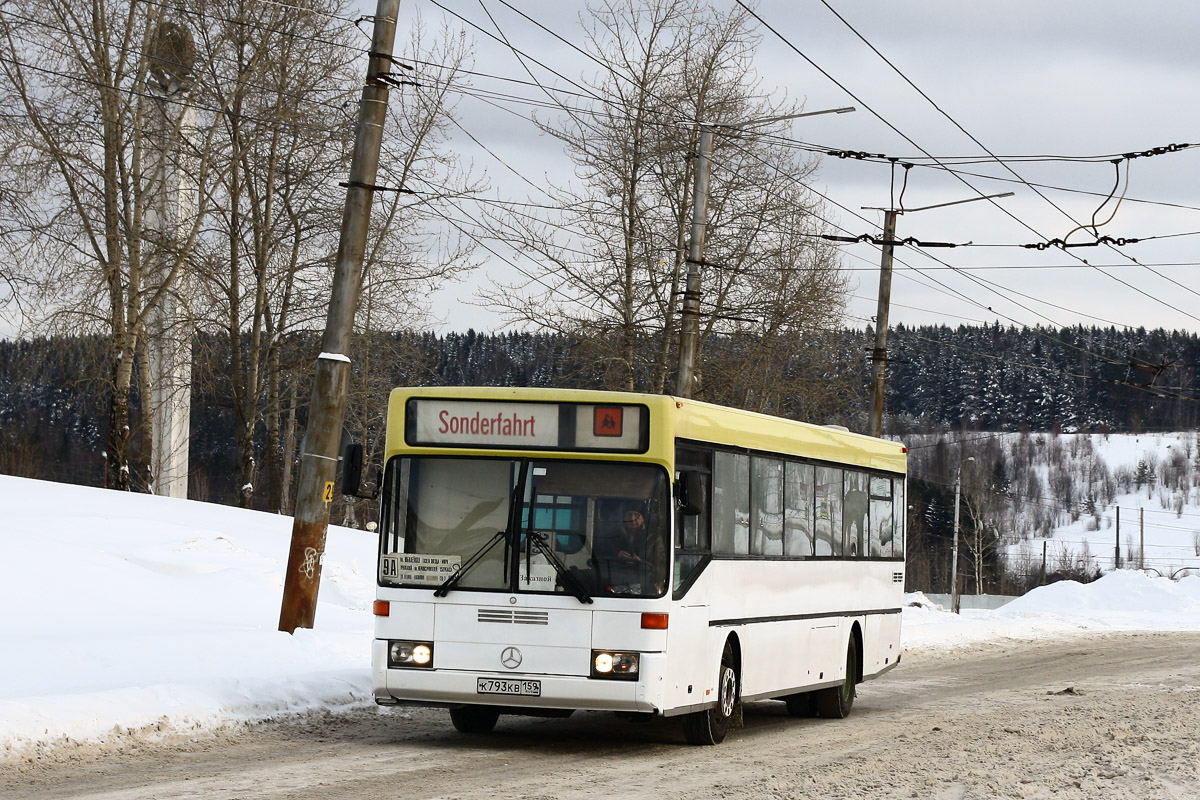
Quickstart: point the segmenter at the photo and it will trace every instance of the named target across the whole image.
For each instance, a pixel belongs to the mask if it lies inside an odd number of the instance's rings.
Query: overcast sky
[[[790,131],[793,138],[841,150],[879,153],[927,164],[930,158],[988,156],[981,144],[997,156],[1105,156],[1200,141],[1200,113],[1194,101],[1200,70],[1194,38],[1200,27],[1200,4],[1161,1],[1143,6],[1094,0],[1042,2],[829,0],[829,5],[930,99],[926,100],[820,0],[762,0],[755,10],[796,49],[763,26],[757,65],[764,89],[800,99],[808,111],[854,105],[857,113],[797,120]],[[1091,218],[1117,179],[1113,163],[1013,162],[976,164],[962,170],[1008,179],[958,178],[939,168],[912,169],[903,206],[914,208],[1014,190],[1014,198],[902,214],[897,227],[900,238],[987,245],[928,251],[945,264],[907,248],[897,248],[891,323],[1107,324],[1200,330],[1199,236],[1179,236],[1123,246],[1033,250],[1015,246],[1062,237]],[[1127,197],[1101,234],[1127,239],[1200,232],[1200,190],[1195,183],[1200,147],[1130,161]],[[517,117],[464,96],[459,109],[464,127],[507,162],[537,183],[567,180],[571,168],[557,145]],[[824,156],[811,186],[839,207],[831,219],[849,235],[877,233],[883,214],[861,208],[889,206],[890,165]],[[594,76],[596,67],[495,0],[440,0],[444,5],[492,31],[484,5],[513,45],[571,79]],[[844,246],[844,264],[857,281],[848,324],[863,325],[875,312],[880,251],[866,243]],[[513,5],[573,42],[583,42],[578,18],[583,3],[508,0]],[[448,330],[497,328],[501,321],[482,309],[455,302],[473,293],[469,282],[438,298]],[[457,145],[489,178],[495,195],[518,200],[537,195],[466,138]],[[468,28],[477,41],[476,70],[491,74],[528,78],[516,56]],[[432,23],[445,14],[428,0],[403,0],[401,30],[416,12]],[[512,279],[513,267],[492,260],[483,271],[501,281]],[[1100,196],[1043,189],[1044,198],[1019,181],[1091,192]],[[565,81],[543,71],[538,77],[546,84],[567,88]],[[1097,218],[1105,221],[1114,209],[1111,201]],[[478,78],[477,85],[500,89],[497,83]],[[1081,230],[1069,242],[1087,241]]]
[[[828,0],[760,0],[755,10],[779,35],[762,26],[756,66],[764,90],[800,100],[809,111],[854,105],[857,113],[795,120],[792,138],[838,150],[880,153],[924,164],[953,157],[1043,155],[1081,157],[1139,152],[1176,143],[1200,143],[1200,51],[1194,44],[1200,25],[1200,3],[1169,0],[1137,5],[1106,0]],[[1115,239],[1166,237],[1124,246],[1034,250],[1016,246],[1063,237],[1090,219],[1114,185],[1116,170],[1111,163],[1018,162],[967,165],[961,169],[1006,180],[961,176],[922,166],[911,170],[903,205],[910,209],[1008,191],[1015,197],[902,214],[898,236],[978,246],[917,252],[898,247],[890,322],[1147,326],[1200,330],[1200,236],[1179,235],[1200,231],[1200,146],[1130,162],[1127,195],[1111,222],[1099,231]],[[570,180],[571,168],[558,143],[540,134],[529,120],[530,106],[510,103],[506,112],[463,94],[458,110],[463,126],[491,151],[538,186]],[[833,205],[831,219],[845,235],[878,234],[882,212],[861,210],[891,205],[888,164],[822,156],[811,187]],[[491,32],[488,11],[514,47],[538,59],[567,79],[530,65],[545,85],[572,89],[567,81],[595,77],[596,65],[496,0],[437,0]],[[519,279],[512,265],[492,258],[472,278],[437,295],[435,309],[445,330],[498,329],[504,321],[484,307],[468,304],[481,284]],[[397,53],[403,56],[411,19],[419,13],[429,24],[448,19],[476,41],[476,71],[527,80],[524,66],[512,52],[448,15],[431,0],[402,0]],[[845,244],[842,262],[857,284],[846,323],[861,327],[875,314],[880,252],[873,244]],[[490,182],[492,198],[546,200],[464,135],[452,144]],[[579,18],[585,3],[556,0],[507,1],[571,42],[584,44]],[[541,99],[536,89],[477,77],[475,86]],[[1042,197],[1022,181],[1078,191],[1041,190]],[[356,0],[362,13],[374,12],[374,0]],[[1097,217],[1106,220],[1114,208],[1110,201]],[[1087,241],[1087,232],[1077,231],[1070,242]],[[713,0],[718,7],[735,7],[734,0]],[[0,319],[0,335],[13,332]]]

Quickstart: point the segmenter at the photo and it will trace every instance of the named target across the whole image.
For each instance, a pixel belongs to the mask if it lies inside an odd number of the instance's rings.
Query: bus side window
[[[842,556],[842,518],[843,478],[841,469],[830,467],[818,467],[816,471],[815,504],[816,556]]]
[[[712,518],[714,528],[713,543],[713,552],[724,555],[747,555],[749,551],[750,515],[749,455],[717,452],[714,455]]]
[[[892,487],[891,478],[872,476],[870,480],[870,558],[888,557],[892,556],[892,545],[894,530]]]
[[[845,485],[843,516],[844,553],[848,557],[867,557],[868,553],[867,521],[868,511],[868,477],[865,473],[854,470],[845,470]]]
[[[677,503],[675,517],[675,548],[672,591],[678,596],[678,592],[692,581],[711,556],[711,541],[712,451],[685,448],[678,448],[676,453],[677,481],[685,481],[688,485],[686,492],[689,509],[700,513],[684,513]]]
[[[786,465],[785,502],[784,553],[788,557],[803,558],[813,556],[814,465],[788,461]]]
[[[905,554],[906,508],[905,501],[905,491],[906,485],[904,479],[893,479],[893,536],[892,547],[890,555],[894,558],[904,558]]]
[[[699,498],[688,498],[695,501],[699,508],[699,514],[678,514],[677,518],[679,535],[678,548],[689,551],[708,551],[711,545],[710,538],[709,511],[707,499],[709,493],[710,475],[702,473],[694,472],[689,480],[693,485],[692,489],[699,492]]]
[[[752,460],[751,554],[762,556],[783,556],[784,486],[784,462],[780,459],[755,456]]]
[[[711,549],[711,523],[712,451],[681,447],[676,450],[677,483],[676,528],[675,549],[691,552],[709,553]],[[686,499],[689,509],[681,511],[677,501]]]

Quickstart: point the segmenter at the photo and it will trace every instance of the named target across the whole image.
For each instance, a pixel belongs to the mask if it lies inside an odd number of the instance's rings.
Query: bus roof
[[[400,387],[392,390],[389,408],[387,449],[389,456],[402,446],[404,405],[409,398],[429,398],[536,403],[637,404],[648,408],[651,420],[650,457],[662,461],[664,454],[672,453],[675,438],[755,451],[805,457],[822,461],[849,464],[896,473],[905,473],[907,449],[900,443],[850,432],[842,428],[812,424],[759,413],[666,395],[571,389],[508,387]]]

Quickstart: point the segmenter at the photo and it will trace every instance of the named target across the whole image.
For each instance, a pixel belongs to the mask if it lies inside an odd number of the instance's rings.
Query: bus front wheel
[[[841,719],[847,717],[851,712],[856,693],[857,661],[857,649],[855,637],[851,636],[847,647],[846,670],[845,677],[841,685],[820,690],[816,694],[816,707],[820,718]]]
[[[686,741],[694,745],[715,745],[721,743],[727,734],[738,705],[738,679],[734,664],[732,648],[726,643],[721,659],[718,680],[718,695],[716,704],[708,709],[688,714],[683,717],[683,728]]]
[[[498,721],[499,711],[494,708],[486,706],[464,705],[449,708],[449,712],[453,726],[460,732],[470,734],[481,734],[491,732]]]

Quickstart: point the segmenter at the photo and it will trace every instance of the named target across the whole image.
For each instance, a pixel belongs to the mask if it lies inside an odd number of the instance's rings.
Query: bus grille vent
[[[904,574],[901,572],[893,572],[893,583],[902,583],[904,579]]]
[[[530,611],[511,609],[489,609],[479,608],[478,613],[478,622],[485,623],[548,625],[548,611]]]

